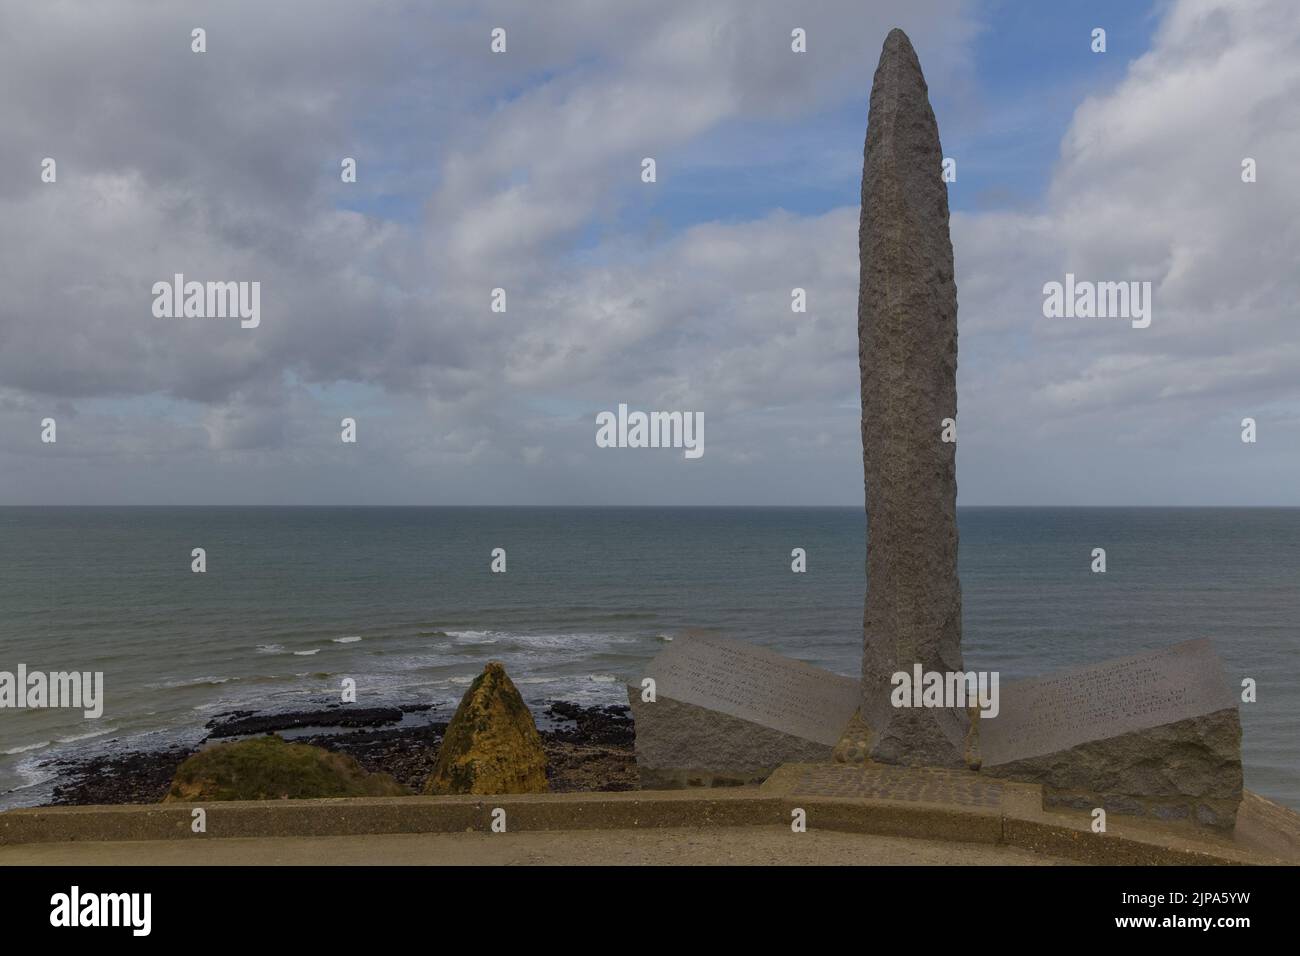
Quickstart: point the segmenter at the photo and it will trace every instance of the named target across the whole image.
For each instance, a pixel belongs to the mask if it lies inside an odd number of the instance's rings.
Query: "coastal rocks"
[[[627,705],[609,705],[602,707],[585,707],[566,701],[551,701],[545,712],[549,718],[573,724],[571,729],[557,726],[543,737],[550,740],[598,745],[632,746],[635,734],[630,709]]]
[[[41,763],[40,770],[53,775],[58,782],[52,789],[50,805],[152,804],[160,802],[166,796],[178,767],[196,751],[190,747],[178,747],[134,752],[115,744],[105,752],[84,757],[58,758]]]
[[[437,762],[424,787],[425,794],[474,794],[539,793],[548,791],[545,752],[533,718],[501,663],[494,661],[489,663],[466,692],[444,735]]]
[[[540,731],[546,753],[548,782],[552,792],[618,791],[639,789],[632,743],[634,732],[627,705],[588,707],[557,700],[546,713],[558,723],[556,729]],[[105,753],[49,759],[39,766],[59,781],[52,791],[52,805],[146,804],[159,802],[166,796],[179,765],[196,751],[192,747],[134,751],[113,743]],[[388,774],[415,793],[420,791],[436,764],[446,721],[408,719],[399,725],[369,729],[323,730],[293,741],[352,756],[367,772]],[[309,713],[307,725],[325,727],[335,708],[327,707]],[[398,705],[408,715],[426,714],[440,708],[424,702]],[[254,716],[246,711],[228,713],[220,720]]]
[[[945,440],[944,431],[956,417],[957,304],[946,185],[941,178],[942,154],[937,127],[919,61],[906,34],[895,28],[886,38],[872,85],[861,191],[858,327],[868,543],[861,718],[873,730],[870,758],[894,764],[963,767],[968,715],[957,708],[893,708],[889,704],[890,676],[920,663],[925,671],[961,672],[961,597],[957,574],[955,440]]]
[[[324,710],[251,715],[246,712],[236,712],[223,719],[215,719],[207,724],[211,739],[269,733],[306,727],[368,727],[401,722],[405,709],[394,707],[361,708],[340,706]]]
[[[186,759],[177,770],[164,802],[186,802],[368,796],[399,796],[410,793],[386,774],[368,774],[352,757],[301,744],[290,744],[277,736],[271,735],[238,742],[212,745]]]

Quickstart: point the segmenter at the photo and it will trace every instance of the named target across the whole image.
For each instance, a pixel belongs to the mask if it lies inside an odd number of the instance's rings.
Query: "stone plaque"
[[[781,763],[827,760],[841,731],[859,705],[859,682],[759,648],[714,635],[695,633],[677,639],[648,665],[641,676],[655,679],[656,701],[644,702],[639,679],[627,687],[635,725],[637,762],[643,788],[734,785],[760,782]]]
[[[832,747],[857,706],[860,682],[772,652],[714,635],[690,633],[677,640],[651,662],[644,676],[655,678],[658,695],[705,708]]]
[[[1125,658],[1004,685],[1000,695],[1000,715],[979,721],[980,756],[985,767],[1062,751],[1093,740],[1107,739],[1236,707],[1210,640],[1200,639]]]

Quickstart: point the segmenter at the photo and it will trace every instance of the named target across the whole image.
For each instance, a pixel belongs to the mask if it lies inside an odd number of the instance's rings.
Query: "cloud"
[[[1287,3],[1258,0],[1243,3],[1185,0],[1170,6],[1149,52],[1134,62],[1119,86],[1081,102],[1065,136],[1044,209],[1035,214],[959,217],[954,227],[963,315],[963,450],[979,455],[966,480],[988,481],[996,470],[1030,473],[1039,487],[1030,492],[1017,480],[993,500],[1050,500],[1050,488],[1067,488],[1069,470],[1128,470],[1119,462],[1141,448],[1177,453],[1183,461],[1152,462],[1144,502],[1225,495],[1197,479],[1231,454],[1245,484],[1268,489],[1264,501],[1294,502],[1297,438],[1294,413],[1300,394],[1300,347],[1295,336],[1295,302],[1300,295],[1300,273],[1296,269],[1300,183],[1285,171],[1300,145],[1300,30]],[[1121,319],[1043,319],[1031,289],[1070,272],[1082,279],[1151,281],[1155,313],[1150,329],[1134,329]],[[1240,419],[1251,414],[1270,421],[1271,441],[1290,448],[1283,471],[1236,440]],[[1252,185],[1240,179],[1243,157],[1254,158],[1265,173]],[[1084,501],[1105,501],[1101,491]]]
[[[0,64],[0,224],[0,500],[172,501],[857,502],[861,495],[856,375],[857,195],[830,211],[800,216],[748,185],[755,214],[722,221],[680,212],[692,189],[676,159],[742,125],[746,141],[840,169],[859,161],[867,94],[880,39],[897,22],[912,33],[933,91],[975,83],[975,18],[966,3],[821,4],[797,11],[773,2],[593,4],[589,2],[331,5],[237,1],[202,11],[94,2],[5,6],[0,33],[25,37]],[[1040,208],[954,215],[961,330],[959,462],[964,500],[1051,502],[1130,494],[1118,480],[1080,488],[1080,467],[1130,473],[1134,450],[1178,448],[1177,468],[1144,458],[1155,501],[1222,489],[1196,481],[1197,467],[1224,454],[1210,439],[1250,412],[1261,416],[1261,441],[1296,441],[1300,350],[1294,335],[1297,184],[1286,166],[1300,148],[1300,31],[1285,2],[1184,0],[1169,7],[1152,46],[1117,85],[1078,104]],[[619,403],[705,411],[709,453],[699,462],[597,451],[592,416]],[[1124,320],[1046,320],[1040,287],[1069,270],[1083,278],[1152,280],[1156,298],[1152,328],[1134,331]],[[179,271],[188,278],[261,281],[263,320],[257,331],[219,320],[155,320],[149,287]],[[55,407],[79,419],[57,450],[40,446],[32,417]],[[1260,455],[1246,485],[1269,501],[1295,492]],[[809,136],[846,108],[862,112],[842,143]],[[336,427],[341,415],[359,416],[359,445],[341,450]],[[489,28],[508,28],[509,54],[488,53]],[[809,54],[789,53],[789,30],[808,29]],[[341,157],[358,158],[358,184],[339,182]],[[659,183],[639,182],[641,157],[659,160]],[[58,184],[39,182],[41,157],[59,160]],[[208,54],[189,52],[192,26],[208,29]],[[1240,183],[1242,156],[1259,161],[1259,183]],[[793,287],[807,289],[808,313],[790,312]],[[489,311],[492,288],[507,289],[508,312]],[[743,154],[711,174],[746,176]]]

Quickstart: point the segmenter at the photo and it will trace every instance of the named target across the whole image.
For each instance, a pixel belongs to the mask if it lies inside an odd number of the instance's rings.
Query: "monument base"
[[[635,729],[635,752],[642,788],[726,787],[760,782],[784,762],[828,761],[839,732],[853,712],[859,697],[859,682],[771,652],[705,632],[684,634],[651,661],[641,682],[627,685]]]
[[[996,718],[977,720],[978,749],[984,774],[1042,785],[1045,806],[1092,809],[1169,821],[1183,820],[1220,830],[1232,830],[1243,791],[1240,724],[1236,700],[1210,642],[1203,639],[1005,685],[1001,694],[1001,712]]]
[[[641,789],[668,789],[720,787],[762,783],[779,765],[789,762],[814,762],[830,759],[831,745],[808,740],[714,710],[661,696],[653,703],[642,702],[640,688],[628,687],[628,697],[636,730],[636,756]]]
[[[1114,813],[1172,821],[1185,821],[1220,830],[1230,830],[1234,827],[1243,784],[1240,751],[1241,728],[1236,708],[1084,744],[1050,754],[984,768],[985,775],[1043,785],[1044,808],[1101,809]]]
[[[998,715],[987,719],[974,709],[958,715],[940,708],[897,709],[884,715],[885,732],[877,731],[876,716],[864,716],[858,682],[767,651],[715,636],[693,635],[674,643],[646,668],[658,695],[651,701],[646,685],[627,687],[636,729],[636,757],[643,789],[731,787],[762,782],[783,762],[979,769],[984,777],[1039,785],[1044,808],[1094,810],[1167,822],[1185,822],[1222,831],[1233,829],[1242,793],[1241,731],[1236,702],[1209,641],[1201,640],[1003,686]],[[941,746],[903,747],[908,740],[937,741]],[[909,737],[907,731],[926,719],[932,723]]]

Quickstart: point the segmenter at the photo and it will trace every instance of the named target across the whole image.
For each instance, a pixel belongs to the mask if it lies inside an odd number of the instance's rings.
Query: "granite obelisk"
[[[861,716],[871,730],[870,757],[884,762],[936,766],[963,766],[968,718],[964,710],[940,707],[895,707],[891,702],[891,677],[898,672],[961,672],[961,601],[957,570],[955,441],[944,441],[944,419],[956,420],[957,306],[947,197],[937,125],[918,58],[906,34],[894,28],[885,40],[871,90],[861,192],[859,328],[863,444],[868,536]]]

